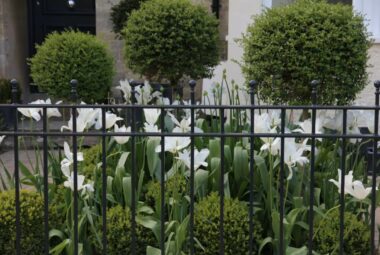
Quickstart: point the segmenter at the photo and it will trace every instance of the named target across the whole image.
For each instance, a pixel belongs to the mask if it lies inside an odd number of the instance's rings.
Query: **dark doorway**
[[[77,29],[84,32],[88,32],[92,34],[96,34],[95,17],[95,0],[28,0],[29,24],[29,57],[32,57],[36,52],[35,44],[40,44],[45,40],[46,35],[54,31],[63,31],[70,28]],[[31,81],[30,85],[31,92],[38,92],[36,86],[33,86],[33,82]]]

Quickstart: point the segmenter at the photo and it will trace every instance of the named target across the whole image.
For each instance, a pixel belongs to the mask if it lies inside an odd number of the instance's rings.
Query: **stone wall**
[[[23,90],[23,98],[27,98],[29,95],[29,90],[25,88],[28,83],[26,59],[28,54],[27,10],[26,0],[1,0],[0,3],[0,76],[6,78],[16,78],[20,83],[21,87]]]
[[[359,104],[370,105],[375,103],[375,98],[374,94],[375,90],[374,85],[373,86],[375,80],[380,80],[380,43],[378,43],[373,45],[369,51],[370,59],[369,58],[369,63],[370,67],[368,68],[369,78],[369,83],[365,88],[358,96],[357,100],[355,101]]]

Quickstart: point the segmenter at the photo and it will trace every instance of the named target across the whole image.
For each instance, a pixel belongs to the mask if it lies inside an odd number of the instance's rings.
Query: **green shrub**
[[[368,56],[367,51],[370,46],[369,36],[366,30],[363,17],[353,12],[352,7],[341,4],[330,4],[322,0],[298,0],[293,4],[286,6],[265,10],[263,14],[256,17],[252,25],[248,26],[247,33],[242,40],[244,49],[243,66],[243,71],[247,80],[255,79],[260,83],[258,87],[259,97],[266,101],[270,100],[274,103],[307,104],[311,103],[311,89],[310,82],[316,78],[322,82],[318,88],[318,102],[324,104],[346,104],[354,100],[357,93],[363,89],[367,81],[366,69]]]
[[[42,197],[38,193],[21,189],[20,194],[20,214],[21,236],[21,246],[22,254],[35,255],[43,254],[44,250],[44,202]],[[2,255],[13,255],[15,251],[16,229],[15,220],[16,222],[15,201],[15,190],[0,192],[0,241],[0,250]],[[49,207],[49,224],[50,228],[54,228],[61,219],[56,213],[56,211],[53,207]]]
[[[165,183],[165,203],[168,204],[170,198],[174,196],[178,197],[182,197],[186,195],[187,190],[187,186],[186,179],[182,174],[177,174],[172,177],[166,182]],[[153,206],[157,204],[155,203],[160,203],[161,199],[161,186],[160,182],[154,181],[152,181],[147,184],[147,188],[145,196],[146,200],[147,203],[151,206]]]
[[[131,233],[132,229],[131,222],[131,211],[127,208],[123,209],[120,205],[115,207],[111,208],[107,211],[107,231],[108,253],[114,255],[118,255],[131,254]],[[152,246],[156,246],[156,240],[152,231],[138,224],[137,223],[136,232],[137,241],[136,246],[136,254],[146,254],[146,248],[148,245]]]
[[[102,168],[100,164],[102,163],[102,146],[101,144],[97,144],[83,151],[84,159],[83,164],[81,170],[83,175],[88,179],[94,180],[95,175],[96,176],[100,177],[102,172]],[[113,156],[109,156],[115,151],[112,151],[107,153],[106,163],[107,169],[106,167],[106,172],[108,176],[113,176],[118,162],[118,158],[119,154],[114,154]]]
[[[108,52],[105,44],[92,35],[74,31],[66,31],[61,33],[55,32],[49,34],[42,45],[37,46],[37,53],[30,61],[32,78],[39,88],[46,92],[51,96],[63,99],[70,100],[70,95],[71,87],[69,83],[73,79],[78,79],[78,86],[77,90],[80,98],[86,102],[101,102],[105,101],[111,85],[114,72],[114,65],[112,57]]]
[[[133,10],[137,10],[140,6],[142,2],[147,0],[121,0],[118,4],[114,5],[111,9],[111,20],[113,24],[113,32],[114,32],[119,35],[122,35],[122,31],[127,22],[130,15]]]
[[[140,9],[132,12],[123,33],[125,40],[125,59],[128,66],[132,71],[144,75],[149,79],[155,78],[159,80],[166,79],[176,86],[179,79],[185,75],[195,78],[200,78],[210,76],[212,72],[212,68],[218,63],[218,42],[219,38],[218,33],[218,22],[216,18],[210,14],[202,7],[191,4],[189,0],[153,0],[142,3]]]
[[[220,198],[216,193],[212,193],[211,195],[197,204],[195,208],[195,223],[194,232],[195,236],[200,242],[205,249],[204,252],[201,248],[197,248],[196,254],[207,255],[219,254],[219,240]],[[224,229],[225,251],[226,254],[248,254],[249,248],[249,221],[248,208],[244,203],[237,200],[229,199],[224,199]],[[255,221],[254,230],[254,238],[255,242],[254,247],[254,254],[257,254],[258,247],[261,236],[262,228],[260,222]]]
[[[367,255],[370,251],[370,233],[369,226],[362,221],[358,220],[354,214],[345,211],[344,218],[345,229],[344,236],[344,253],[352,255]],[[339,248],[340,214],[339,210],[333,210],[328,216],[328,217],[318,222],[315,227],[314,250],[322,254],[339,254]]]

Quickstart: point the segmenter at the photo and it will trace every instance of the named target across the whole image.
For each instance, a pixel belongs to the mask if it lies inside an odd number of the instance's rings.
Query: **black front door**
[[[63,31],[66,29],[71,28],[90,33],[94,35],[96,31],[95,22],[95,0],[28,0],[29,6],[29,56],[32,57],[36,51],[35,44],[40,44],[45,40],[46,35],[54,31]],[[32,92],[35,92],[36,88],[31,87]]]

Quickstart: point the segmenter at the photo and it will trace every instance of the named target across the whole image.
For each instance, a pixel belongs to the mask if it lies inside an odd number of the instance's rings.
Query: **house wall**
[[[370,104],[374,104],[375,100],[374,92],[375,92],[374,84],[375,80],[380,80],[380,44],[378,43],[376,44],[375,44],[370,48],[369,53],[370,58],[368,62],[369,66],[368,68],[369,78],[369,83],[364,89],[358,96],[356,101],[358,104],[362,104],[366,105]]]
[[[23,91],[23,98],[27,98],[29,95],[29,90],[23,89],[28,82],[26,59],[28,55],[28,47],[27,42],[28,42],[27,19],[27,5],[25,0],[1,0],[0,3],[0,77],[9,78],[16,78],[19,82]]]

